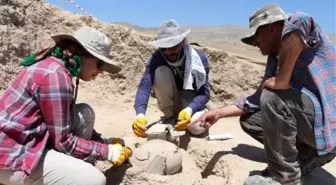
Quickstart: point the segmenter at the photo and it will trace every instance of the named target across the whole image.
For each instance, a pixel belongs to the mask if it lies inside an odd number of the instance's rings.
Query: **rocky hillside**
[[[18,65],[19,61],[31,51],[36,51],[53,44],[50,36],[57,33],[71,33],[78,28],[84,25],[91,26],[105,33],[112,40],[113,46],[110,53],[111,57],[121,65],[123,69],[120,74],[114,75],[105,74],[93,81],[88,83],[81,83],[81,87],[86,89],[87,92],[97,93],[101,96],[115,96],[122,95],[119,100],[125,102],[132,102],[134,97],[135,91],[145,67],[146,61],[154,50],[147,42],[155,39],[154,36],[147,36],[140,33],[131,28],[117,24],[108,24],[87,16],[75,14],[58,8],[41,0],[1,0],[0,9],[0,68],[1,72],[0,85],[2,90],[8,85],[15,75],[19,73],[22,68]],[[240,61],[229,55],[224,51],[208,48],[204,46],[199,49],[204,50],[208,56],[211,68],[210,79],[212,100],[219,103],[224,104],[229,103],[238,96],[245,93],[253,91],[257,86],[263,72],[263,67],[258,65]]]
[[[189,37],[192,42],[196,42],[202,46],[214,47],[239,56],[245,56],[249,58],[257,60],[259,62],[265,62],[267,58],[260,53],[259,49],[242,43],[240,39],[245,35],[248,29],[247,27],[232,25],[220,25],[218,26],[184,26],[184,28],[188,28],[192,30]],[[126,22],[115,22],[118,24],[128,27],[132,28],[141,33],[144,33],[148,35],[157,35],[157,28],[153,27],[144,27],[136,25]],[[332,43],[336,44],[336,40],[335,33],[329,33],[328,36]]]

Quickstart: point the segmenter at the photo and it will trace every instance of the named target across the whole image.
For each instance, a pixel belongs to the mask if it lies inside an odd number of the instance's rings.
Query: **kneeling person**
[[[174,20],[169,20],[162,23],[159,29],[158,36],[158,40],[150,43],[159,49],[150,57],[147,63],[145,72],[138,88],[135,101],[136,118],[133,124],[133,130],[136,135],[142,137],[146,136],[145,132],[147,123],[145,116],[148,102],[152,88],[157,99],[159,108],[163,113],[165,118],[174,117],[178,117],[174,128],[179,131],[188,129],[192,135],[200,135],[207,130],[196,124],[188,128],[190,121],[201,115],[205,112],[206,103],[209,101],[210,95],[208,78],[209,68],[207,57],[202,51],[192,48],[186,37],[192,30],[183,31]]]

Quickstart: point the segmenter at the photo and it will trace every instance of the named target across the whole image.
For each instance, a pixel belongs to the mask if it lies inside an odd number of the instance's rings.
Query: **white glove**
[[[132,154],[132,150],[128,147],[122,146],[122,145],[118,143],[116,144],[109,144],[108,147],[108,161],[109,161],[115,166],[119,166],[125,162]]]

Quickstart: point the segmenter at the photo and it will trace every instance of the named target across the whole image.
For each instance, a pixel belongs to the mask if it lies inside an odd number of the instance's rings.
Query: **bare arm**
[[[279,60],[279,72],[276,78],[277,81],[285,84],[289,84],[293,69],[296,61],[304,47],[304,43],[299,35],[300,34],[295,31],[293,31],[284,36],[283,43],[280,53]]]
[[[201,127],[209,128],[218,121],[218,119],[226,117],[239,116],[244,114],[245,112],[241,109],[234,105],[228,105],[230,106],[225,106],[210,110],[201,116],[199,118],[192,121],[191,122],[188,126],[191,126],[199,122]]]
[[[228,106],[224,106],[216,109],[214,109],[218,111],[218,117],[221,118],[229,117],[240,116],[246,113],[244,112],[246,111],[244,111],[236,106],[234,105],[230,105]]]

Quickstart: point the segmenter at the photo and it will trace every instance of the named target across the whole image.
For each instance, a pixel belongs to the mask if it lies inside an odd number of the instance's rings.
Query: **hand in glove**
[[[122,145],[123,146],[125,146],[125,143],[123,139],[121,138],[119,138],[115,137],[117,138],[112,137],[111,138],[105,139],[104,142],[106,144],[118,144],[118,143]]]
[[[145,132],[146,130],[147,120],[143,114],[139,114],[134,121],[132,127],[134,134],[139,137],[144,137],[146,136]]]
[[[119,166],[125,162],[132,154],[132,150],[128,147],[122,146],[122,145],[118,143],[116,144],[109,144],[108,147],[108,161],[110,161],[113,165],[114,166]]]
[[[187,129],[188,125],[190,122],[192,113],[192,109],[188,107],[184,109],[179,113],[178,117],[178,121],[176,125],[175,124],[175,129],[179,131],[181,131]]]

